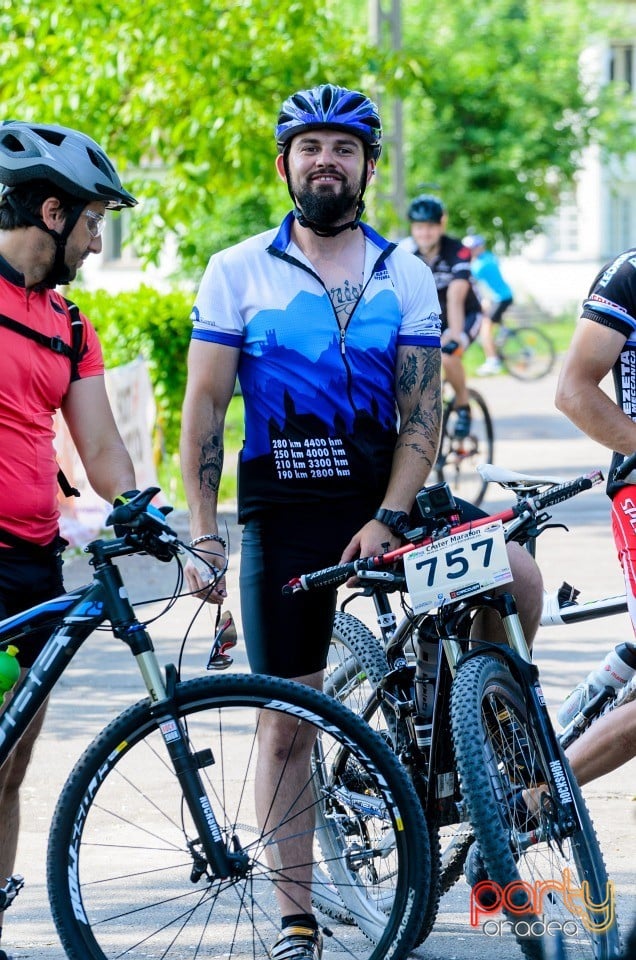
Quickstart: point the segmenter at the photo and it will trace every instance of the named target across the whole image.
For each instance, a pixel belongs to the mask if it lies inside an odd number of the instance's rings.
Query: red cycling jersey
[[[70,359],[36,343],[23,335],[0,326],[0,526],[20,537],[41,545],[51,543],[58,531],[57,486],[57,466],[54,447],[53,415],[62,405],[69,386],[71,366]],[[62,295],[53,290],[26,291],[21,276],[0,257],[0,313],[40,332],[48,337],[59,336],[66,344],[71,345],[71,329],[68,308]],[[86,332],[85,345],[78,367],[79,378],[103,375],[104,367],[101,349],[94,327],[83,317]]]

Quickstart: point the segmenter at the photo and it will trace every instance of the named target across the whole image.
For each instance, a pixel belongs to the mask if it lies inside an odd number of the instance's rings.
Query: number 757
[[[452,580],[460,578],[470,570],[470,563],[466,556],[466,546],[461,546],[450,550],[440,555],[434,555],[420,561],[416,562],[415,566],[418,571],[428,567],[427,587],[431,587],[435,582],[439,562],[444,561],[446,568],[446,578]],[[483,549],[484,553],[482,565],[484,569],[489,566],[493,547],[493,538],[485,538],[469,545],[471,552]]]

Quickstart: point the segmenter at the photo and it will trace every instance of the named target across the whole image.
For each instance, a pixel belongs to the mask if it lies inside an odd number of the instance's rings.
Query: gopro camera
[[[417,504],[424,520],[450,517],[458,512],[457,504],[449,487],[446,482],[441,482],[431,486],[422,488],[416,495]]]

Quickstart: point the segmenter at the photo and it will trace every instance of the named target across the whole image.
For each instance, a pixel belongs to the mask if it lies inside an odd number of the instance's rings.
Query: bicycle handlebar
[[[159,487],[149,487],[139,493],[129,501],[114,508],[105,520],[107,526],[128,528],[124,531],[123,540],[134,545],[158,559],[166,562],[172,559],[179,550],[177,533],[166,523],[166,515],[172,511],[171,505],[157,508],[151,504],[152,499],[161,491]]]
[[[530,498],[520,498],[517,503],[504,511],[454,526],[449,530],[447,519],[440,521],[445,525],[437,533],[383,554],[351,561],[295,577],[282,587],[283,596],[288,596],[301,591],[340,586],[359,572],[388,566],[402,559],[405,554],[433,542],[449,533],[460,533],[499,520],[505,523],[516,521],[505,533],[506,541],[517,539],[522,532],[545,508],[567,500],[603,481],[603,474],[598,470],[553,487],[541,495]]]

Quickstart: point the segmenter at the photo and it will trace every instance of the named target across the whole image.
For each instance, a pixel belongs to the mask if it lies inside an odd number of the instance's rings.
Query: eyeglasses
[[[92,238],[97,238],[102,234],[105,226],[105,216],[97,213],[91,210],[88,210],[83,213],[88,222],[87,224],[89,233]]]

